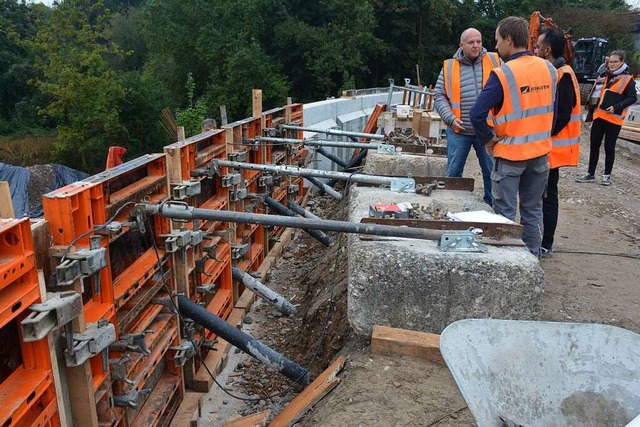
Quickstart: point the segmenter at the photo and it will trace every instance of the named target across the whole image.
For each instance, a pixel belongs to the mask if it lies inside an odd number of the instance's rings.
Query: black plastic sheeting
[[[28,216],[33,218],[43,216],[43,210],[41,201],[35,206],[29,206],[29,185],[31,178],[31,173],[30,168],[10,165],[5,163],[0,163],[0,181],[7,181],[9,184],[16,219]],[[60,164],[52,164],[53,172],[53,177],[51,184],[42,190],[42,194],[35,195],[40,200],[40,196],[49,192],[86,178],[88,174],[81,172]]]

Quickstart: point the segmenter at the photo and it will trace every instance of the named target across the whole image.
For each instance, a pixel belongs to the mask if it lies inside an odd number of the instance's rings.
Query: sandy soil
[[[315,376],[339,353],[347,355],[347,362],[338,387],[310,411],[297,425],[304,426],[467,426],[475,424],[446,367],[408,358],[391,358],[372,355],[367,341],[351,335],[345,315],[346,306],[345,253],[335,243],[326,249],[302,232],[298,232],[267,283],[299,306],[300,313],[295,318],[283,318],[266,304],[258,304],[249,317],[255,334],[293,360],[308,367]],[[605,323],[640,332],[640,320],[636,315],[640,299],[639,275],[640,271],[640,160],[622,149],[618,150],[610,187],[576,183],[573,178],[584,171],[588,154],[588,135],[584,134],[582,144],[581,167],[562,169],[560,183],[560,216],[553,255],[540,261],[546,273],[546,288],[541,316],[542,320]],[[227,379],[228,386],[262,398],[259,402],[241,402],[226,398],[227,405],[240,416],[270,408],[275,412],[295,395],[296,387],[288,388],[291,382],[252,363],[244,355],[235,355],[227,372],[235,376]],[[336,204],[326,199],[316,199],[315,213],[324,218],[341,217]],[[465,175],[474,177],[481,188],[482,181],[475,155],[470,154]],[[265,386],[256,390],[255,377]],[[268,396],[282,390],[286,391],[272,399]],[[236,378],[246,379],[235,387]],[[597,172],[601,173],[603,156]],[[207,425],[219,425],[211,420]]]

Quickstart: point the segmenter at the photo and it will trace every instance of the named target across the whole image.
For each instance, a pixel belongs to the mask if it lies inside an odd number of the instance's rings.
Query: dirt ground
[[[447,368],[433,363],[409,358],[394,358],[372,355],[367,340],[351,335],[346,316],[346,253],[336,242],[341,238],[334,235],[331,247],[327,248],[298,230],[266,283],[299,307],[298,316],[285,318],[266,303],[258,303],[245,321],[254,335],[317,375],[340,353],[348,357],[337,388],[321,401],[296,425],[301,426],[469,426],[475,423]],[[575,183],[573,177],[585,170],[588,156],[588,133],[583,135],[580,168],[562,168],[560,182],[560,215],[553,255],[540,261],[547,277],[541,320],[604,323],[640,332],[640,320],[637,316],[640,288],[637,276],[640,272],[640,160],[624,149],[617,150],[611,186]],[[268,371],[237,352],[227,371],[226,386],[257,399],[249,402],[234,402],[228,397],[224,405],[232,406],[236,416],[252,414],[268,408],[276,412],[301,389],[279,375]],[[345,215],[338,204],[327,198],[315,198],[309,209],[322,218],[340,219]],[[482,181],[475,155],[470,153],[465,176],[474,177],[481,188]],[[218,410],[211,410],[208,425],[220,425],[215,416]],[[603,168],[602,155],[598,172]]]

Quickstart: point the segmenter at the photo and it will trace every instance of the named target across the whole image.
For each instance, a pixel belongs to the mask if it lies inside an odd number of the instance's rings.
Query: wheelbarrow
[[[522,426],[528,427],[573,426],[640,426],[640,404],[640,335],[621,328],[606,325],[484,319],[466,319],[451,324],[441,334],[440,351],[479,427]]]

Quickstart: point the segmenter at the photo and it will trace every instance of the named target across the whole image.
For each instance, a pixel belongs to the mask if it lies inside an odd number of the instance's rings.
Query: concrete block
[[[348,320],[358,334],[371,335],[374,325],[379,325],[435,333],[440,333],[449,323],[466,318],[538,319],[544,286],[544,274],[537,260],[524,248],[488,246],[488,253],[461,253],[441,252],[435,241],[401,239],[367,240],[351,234],[348,239]],[[351,190],[349,204],[349,220],[356,222],[368,215],[369,205],[376,203],[410,202],[428,206],[433,202],[446,211],[457,212],[465,210],[491,209],[472,193],[461,191],[435,190],[430,197],[415,194],[395,193],[379,188],[353,186]]]
[[[397,155],[379,154],[373,150],[369,150],[363,172],[367,174],[379,175],[406,176],[410,174],[415,177],[434,176],[446,176],[447,161],[446,157],[427,155],[422,156],[405,154]]]

